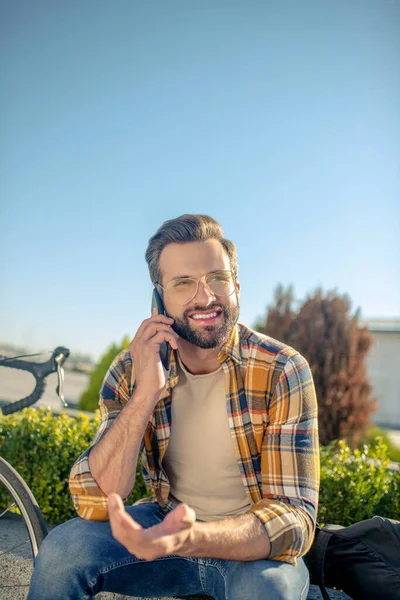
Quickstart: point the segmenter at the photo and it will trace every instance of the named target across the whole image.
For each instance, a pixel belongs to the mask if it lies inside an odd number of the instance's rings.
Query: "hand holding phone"
[[[160,344],[160,357],[163,365],[167,372],[169,371],[169,358],[171,347],[168,342],[165,341]],[[159,293],[155,287],[153,291],[151,311],[153,312],[154,308],[157,307],[158,313],[164,315],[166,314],[164,305],[161,297]]]
[[[171,348],[177,349],[179,336],[171,327],[175,320],[165,314],[165,309],[161,297],[153,294],[152,315],[143,321],[129,346],[129,350],[134,367],[136,391],[143,398],[147,398],[151,401],[157,402],[160,393],[165,387],[168,375],[169,359]],[[158,313],[153,309],[157,307]]]

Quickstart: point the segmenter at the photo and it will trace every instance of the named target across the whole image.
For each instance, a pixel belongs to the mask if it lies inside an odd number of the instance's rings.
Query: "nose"
[[[207,285],[204,280],[199,280],[198,285],[197,292],[192,300],[196,299],[196,302],[201,305],[205,306],[216,299],[215,294],[211,291]]]

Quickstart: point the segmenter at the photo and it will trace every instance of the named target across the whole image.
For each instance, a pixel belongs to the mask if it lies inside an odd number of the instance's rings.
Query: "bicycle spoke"
[[[15,502],[10,505],[0,514],[0,519],[4,515],[11,512],[10,508],[16,508],[16,506]]]

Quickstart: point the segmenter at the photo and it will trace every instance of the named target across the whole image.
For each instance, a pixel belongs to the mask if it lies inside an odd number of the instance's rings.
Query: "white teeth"
[[[215,313],[205,314],[200,314],[192,315],[192,318],[197,319],[204,319],[213,318],[217,316],[217,312],[213,312]]]

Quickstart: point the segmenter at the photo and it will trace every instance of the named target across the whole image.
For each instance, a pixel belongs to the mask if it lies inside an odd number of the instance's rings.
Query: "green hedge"
[[[400,471],[388,468],[390,461],[387,446],[382,438],[378,436],[368,445],[364,445],[362,449],[351,450],[343,440],[325,447],[321,448],[321,478],[318,519],[321,524],[336,523],[344,526],[379,515],[387,518],[400,519]]]
[[[74,419],[65,413],[57,417],[48,409],[37,410],[29,408],[18,414],[0,418],[0,454],[18,470],[33,492],[48,523],[60,523],[76,515],[69,495],[68,478],[71,467],[79,455],[90,445],[100,421],[98,412],[91,418],[81,415]],[[370,445],[353,451],[342,441],[321,449],[321,476],[320,499],[318,519],[321,524],[332,523],[347,525],[377,515],[396,519],[400,519],[400,472],[388,470],[389,459],[386,446],[382,438],[376,437]],[[135,487],[127,502],[128,505],[145,496],[150,495],[138,467]]]
[[[362,450],[365,444],[369,445],[374,442],[376,437],[381,437],[384,443],[388,449],[388,455],[391,461],[400,462],[400,446],[395,444],[391,439],[387,431],[380,427],[373,425],[362,438],[358,448]]]
[[[129,347],[130,340],[129,336],[125,336],[119,345],[114,343],[109,347],[108,347],[89,376],[88,386],[80,397],[78,406],[80,410],[89,411],[97,411],[99,400],[99,391],[102,387],[103,381],[112,362],[121,351]]]
[[[90,446],[100,422],[100,416],[98,410],[92,418],[79,414],[76,419],[64,413],[59,416],[54,415],[50,409],[39,409],[28,408],[16,414],[0,418],[0,454],[6,460],[19,472],[32,491],[46,520],[50,523],[57,524],[77,516],[69,494],[68,481],[71,468],[80,454]],[[126,504],[131,504],[140,498],[151,494],[146,487],[139,467],[136,476],[135,487]],[[4,505],[4,492],[0,491],[0,506]]]

